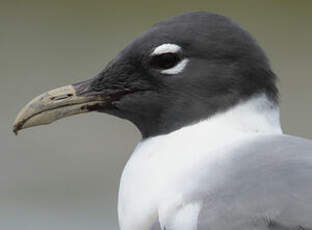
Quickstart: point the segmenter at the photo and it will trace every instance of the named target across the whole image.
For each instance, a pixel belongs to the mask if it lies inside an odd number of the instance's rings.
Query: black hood
[[[156,24],[150,29],[136,38],[109,63],[104,70],[94,78],[73,85],[76,96],[90,98],[105,99],[105,103],[94,103],[83,108],[89,111],[96,111],[108,113],[128,120],[134,123],[141,132],[144,138],[167,133],[172,131],[207,118],[217,113],[225,111],[240,102],[248,99],[257,94],[265,94],[273,103],[278,103],[278,92],[275,84],[276,78],[263,51],[251,35],[240,26],[226,17],[211,13],[203,12],[193,12],[177,16]],[[154,51],[162,46],[169,48],[158,52]]]

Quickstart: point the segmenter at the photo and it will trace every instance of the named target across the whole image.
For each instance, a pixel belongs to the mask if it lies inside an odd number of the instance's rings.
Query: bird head
[[[269,100],[277,104],[278,94],[275,84],[276,78],[263,51],[251,35],[240,26],[226,17],[211,13],[203,12],[192,12],[183,14],[158,23],[136,38],[126,47],[95,77],[85,81],[76,83],[46,92],[30,101],[20,112],[17,117],[13,128],[15,133],[22,129],[39,125],[47,124],[67,116],[94,111],[108,113],[133,122],[141,132],[143,137],[148,137],[168,133],[181,127],[210,117],[220,112],[225,111],[240,102],[248,99],[257,94],[265,94]]]

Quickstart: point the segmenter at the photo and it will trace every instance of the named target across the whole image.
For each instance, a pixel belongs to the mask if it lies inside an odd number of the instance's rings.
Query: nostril
[[[73,96],[73,94],[65,94],[67,95],[54,96],[50,98],[50,99],[54,101],[61,100],[68,98]]]

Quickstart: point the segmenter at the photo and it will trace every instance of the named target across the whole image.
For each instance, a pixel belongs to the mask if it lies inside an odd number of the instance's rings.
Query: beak
[[[103,93],[98,93],[90,90],[90,83],[92,79],[86,81],[61,87],[44,93],[31,100],[28,104],[21,109],[13,125],[13,132],[17,135],[19,130],[35,126],[49,124],[62,118],[74,115],[98,110],[105,107],[112,98],[109,96],[103,96]]]

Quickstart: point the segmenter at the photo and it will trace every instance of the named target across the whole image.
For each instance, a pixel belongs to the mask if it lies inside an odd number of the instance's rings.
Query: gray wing
[[[203,205],[198,218],[198,230],[257,230],[268,229],[279,230],[312,229],[312,141],[296,137],[280,135],[282,136],[270,136],[266,138],[262,138],[252,143],[235,149],[235,158],[231,159],[230,163],[225,164],[220,172],[216,172],[216,179],[221,175],[223,179],[221,184],[217,186],[204,197],[203,201]]]

